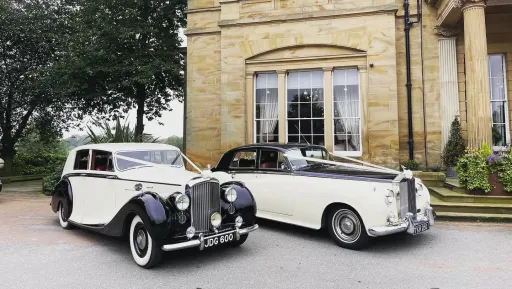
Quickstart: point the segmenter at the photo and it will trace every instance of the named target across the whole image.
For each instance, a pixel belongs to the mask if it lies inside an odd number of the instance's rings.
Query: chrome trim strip
[[[414,234],[414,225],[420,222],[428,221],[430,226],[433,226],[435,217],[434,218],[433,210],[428,204],[425,208],[425,216],[418,216],[414,218],[412,213],[406,213],[405,221],[401,221],[399,225],[391,226],[373,227],[368,229],[368,233],[373,236],[383,236],[402,232],[407,231],[408,234]]]
[[[173,251],[190,248],[197,247],[201,250],[205,249],[204,248],[204,240],[232,233],[235,233],[236,237],[236,241],[240,239],[240,235],[244,235],[254,231],[260,227],[256,224],[255,225],[241,229],[238,229],[210,236],[205,238],[203,234],[199,234],[199,239],[192,240],[184,242],[173,244],[163,245],[162,248],[163,251]]]

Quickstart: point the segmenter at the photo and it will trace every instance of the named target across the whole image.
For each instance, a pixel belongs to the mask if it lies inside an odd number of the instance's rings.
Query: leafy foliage
[[[54,167],[52,172],[43,178],[43,194],[49,196],[53,194],[54,189],[57,184],[61,179],[62,174],[64,165],[64,163],[62,163],[62,165]]]
[[[487,146],[486,150],[483,144],[481,149],[468,149],[465,154],[459,159],[455,169],[458,173],[458,177],[459,183],[466,186],[468,190],[473,190],[480,189],[488,193],[492,188],[488,181],[488,176],[490,169],[486,161],[490,154]]]
[[[499,179],[502,184],[503,184],[505,190],[509,192],[512,192],[512,150],[511,153],[507,154],[503,156],[503,169],[499,174]]]
[[[406,169],[413,170],[417,170],[419,169],[419,165],[417,161],[413,160],[409,160],[404,164],[403,164]]]
[[[459,158],[464,155],[465,149],[465,142],[462,136],[461,125],[457,115],[453,121],[452,121],[450,130],[450,134],[447,142],[445,146],[442,154],[442,158],[443,164],[447,167],[453,167],[456,165]]]
[[[100,128],[101,132],[97,133],[89,126],[87,126],[87,132],[88,136],[87,143],[117,143],[138,142],[136,135],[135,130],[130,128],[128,121],[121,125],[120,119],[116,119],[115,127],[112,128],[106,120],[103,121],[95,120],[94,123],[96,127]],[[142,134],[142,142],[153,143],[158,142],[158,138],[153,136],[149,134]]]
[[[64,93],[68,95],[78,95],[81,101],[78,105],[78,109],[83,112],[109,116],[115,119],[126,113],[132,108],[137,107],[136,136],[140,141],[142,137],[144,116],[150,121],[157,117],[161,117],[161,111],[170,110],[170,102],[175,99],[182,101],[184,82],[184,58],[178,49],[182,41],[177,32],[186,25],[185,10],[187,6],[187,0],[152,0],[130,1],[108,0],[63,0],[70,6],[75,8],[68,20],[72,28],[65,59],[57,64],[62,77],[60,83]]]
[[[0,154],[5,160],[4,172],[8,175],[12,174],[14,157],[16,153],[15,146],[22,136],[29,123],[40,128],[41,132],[51,135],[58,131],[70,121],[68,101],[55,92],[53,64],[62,56],[61,50],[62,46],[66,42],[67,24],[63,19],[69,10],[57,0],[2,0],[0,4],[0,135],[1,143]]]
[[[55,167],[59,167],[63,166],[66,160],[67,155],[46,153],[40,154],[32,154],[18,153],[14,160],[14,173],[17,175],[47,175],[52,173]]]
[[[63,142],[65,142],[70,150],[79,146],[86,144],[88,136],[86,135],[79,135],[75,134],[63,140]]]
[[[166,144],[172,145],[179,148],[181,150],[183,150],[183,137],[181,137],[173,135],[173,136],[167,138],[162,142]]]
[[[46,132],[41,132],[37,127],[30,125],[26,130],[23,137],[19,141],[16,146],[17,152],[27,155],[54,154],[63,155],[67,155],[68,151],[67,143],[60,139],[58,134],[54,134],[53,136],[46,135],[45,136]]]

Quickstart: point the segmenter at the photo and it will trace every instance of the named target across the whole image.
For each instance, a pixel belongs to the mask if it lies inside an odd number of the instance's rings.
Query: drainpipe
[[[410,39],[410,30],[413,24],[421,22],[420,0],[417,0],[417,21],[410,21],[409,16],[409,0],[404,0],[404,27],[405,34],[406,66],[406,81],[407,97],[408,119],[408,136],[409,156],[409,160],[414,160],[414,147],[413,134],[412,111],[412,95],[411,72]]]

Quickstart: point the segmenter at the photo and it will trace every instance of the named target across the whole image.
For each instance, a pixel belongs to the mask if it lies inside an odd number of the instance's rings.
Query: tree
[[[94,125],[99,128],[100,128],[101,132],[97,133],[89,126],[87,125],[88,143],[118,143],[137,142],[141,141],[137,138],[135,130],[131,129],[129,124],[126,120],[122,126],[119,118],[115,122],[115,127],[113,128],[109,125],[108,121],[103,121],[95,120]],[[158,142],[158,138],[154,137],[149,134],[143,134],[141,142],[153,143]]]
[[[60,56],[59,46],[65,42],[66,24],[63,20],[67,11],[58,0],[0,0],[0,136],[1,140],[0,155],[5,161],[4,174],[9,176],[12,172],[13,160],[16,153],[16,144],[23,136],[25,130],[30,123],[43,129],[38,129],[41,133],[50,135],[58,131],[66,124],[60,121],[69,117],[65,114],[68,108],[66,101],[54,92],[52,65]]]
[[[69,19],[73,30],[65,60],[59,64],[62,74],[61,82],[68,94],[80,96],[82,105],[78,107],[82,112],[106,115],[110,118],[118,118],[133,108],[137,108],[137,118],[135,130],[136,139],[141,142],[144,128],[144,116],[150,121],[157,117],[161,117],[161,111],[170,110],[169,103],[175,99],[182,101],[184,81],[184,60],[178,49],[182,41],[178,33],[179,29],[184,27],[186,23],[184,12],[187,6],[187,0],[151,0],[131,1],[109,0],[64,0],[76,10]]]
[[[457,115],[451,123],[450,134],[448,140],[445,146],[442,154],[442,158],[443,164],[447,167],[453,167],[457,165],[458,159],[464,155],[465,151],[465,142],[462,135],[461,126]]]
[[[25,132],[23,137],[20,139],[16,145],[16,152],[28,155],[55,154],[63,155],[67,155],[68,150],[68,146],[65,141],[60,139],[60,134],[55,134],[51,137],[47,136],[45,132],[41,133],[38,128],[34,125],[29,125]]]
[[[174,136],[169,137],[162,142],[165,144],[172,145],[180,149],[181,150],[183,150],[183,137],[181,137],[173,135]]]

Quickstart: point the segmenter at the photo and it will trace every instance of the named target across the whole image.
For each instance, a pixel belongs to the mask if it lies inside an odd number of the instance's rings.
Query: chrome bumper
[[[413,215],[410,213],[406,214],[405,220],[396,225],[392,225],[380,227],[373,227],[368,230],[371,236],[383,236],[402,232],[406,231],[410,234],[415,234],[414,229],[415,225],[425,222],[429,222],[429,226],[433,226],[435,217],[432,207],[428,206],[425,209],[425,213],[422,217],[418,215],[416,219],[413,219]]]
[[[200,234],[198,239],[191,240],[179,243],[174,244],[170,244],[162,246],[162,251],[174,251],[188,248],[199,247],[200,251],[204,249],[204,238],[203,234]],[[255,225],[248,227],[229,231],[220,233],[215,235],[207,236],[210,238],[224,235],[232,233],[235,233],[236,240],[239,240],[241,235],[249,234],[251,232],[256,230],[259,227],[256,223]]]

